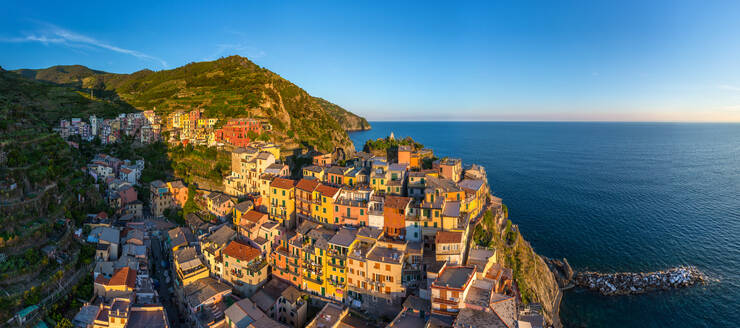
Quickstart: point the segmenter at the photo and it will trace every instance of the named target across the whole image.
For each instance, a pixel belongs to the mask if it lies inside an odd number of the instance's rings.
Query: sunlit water
[[[566,257],[576,270],[619,271],[653,271],[680,265],[695,265],[718,281],[705,286],[636,296],[603,297],[587,291],[575,290],[566,293],[561,308],[561,319],[567,327],[738,327],[740,323],[740,124],[579,123],[373,122],[371,131],[355,132],[350,135],[359,150],[367,139],[387,136],[393,131],[396,137],[409,136],[433,149],[436,155],[459,157],[466,163],[478,163],[486,167],[492,191],[508,205],[511,219],[520,226],[522,232],[540,254],[551,257]]]

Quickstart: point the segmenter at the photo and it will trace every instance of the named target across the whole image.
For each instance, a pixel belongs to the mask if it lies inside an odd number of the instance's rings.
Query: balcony
[[[329,279],[328,281],[329,285],[333,286],[337,288],[344,288],[346,285],[346,283],[337,281],[332,279]]]
[[[318,285],[322,285],[323,283],[323,282],[320,278],[316,277],[309,277],[304,275],[302,278],[303,280],[312,282]]]
[[[337,263],[336,264],[331,262],[330,260],[328,263],[329,266],[340,269],[344,269],[345,268],[344,265],[341,265]]]

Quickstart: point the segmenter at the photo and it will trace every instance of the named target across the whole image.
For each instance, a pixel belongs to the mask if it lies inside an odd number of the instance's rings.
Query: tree
[[[63,318],[59,321],[58,321],[55,327],[58,328],[72,328],[74,327],[70,321],[70,320],[66,318]]]

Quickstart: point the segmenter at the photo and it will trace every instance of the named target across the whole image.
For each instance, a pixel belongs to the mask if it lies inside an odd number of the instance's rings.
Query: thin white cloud
[[[5,38],[0,38],[0,42],[20,43],[23,42],[38,42],[46,45],[51,44],[59,44],[73,47],[86,46],[90,46],[115,52],[133,56],[140,59],[157,62],[163,67],[167,67],[167,62],[157,57],[146,54],[139,51],[123,48],[100,41],[91,37],[76,33],[48,23],[39,22],[45,27],[33,33],[29,33],[23,37]]]

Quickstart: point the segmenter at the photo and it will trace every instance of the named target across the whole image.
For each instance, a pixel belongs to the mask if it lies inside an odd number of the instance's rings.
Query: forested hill
[[[273,140],[289,148],[300,146],[313,146],[321,150],[330,150],[336,146],[347,148],[352,145],[346,131],[370,129],[366,120],[326,100],[311,96],[307,92],[279,75],[257,65],[244,57],[232,56],[214,61],[192,63],[175,69],[159,71],[144,70],[129,74],[118,74],[101,72],[82,66],[56,66],[45,69],[33,70],[27,69],[14,71],[24,76],[83,89],[92,89],[97,96],[113,100],[119,99],[140,110],[154,109],[159,115],[181,110],[203,109],[206,116],[222,119],[241,117],[249,117],[261,119],[271,123],[274,129]]]

